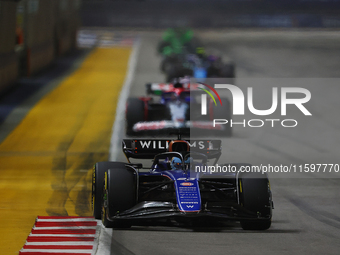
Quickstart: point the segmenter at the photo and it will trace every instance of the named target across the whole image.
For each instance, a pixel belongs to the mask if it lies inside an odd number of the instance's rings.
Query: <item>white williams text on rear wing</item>
[[[127,158],[139,158],[152,159],[157,154],[167,152],[169,148],[170,143],[173,141],[179,141],[177,140],[155,139],[124,139],[122,143],[122,148]],[[221,140],[203,140],[182,140],[188,142],[190,151],[197,152],[204,154],[209,158],[214,158],[218,157],[221,153]]]

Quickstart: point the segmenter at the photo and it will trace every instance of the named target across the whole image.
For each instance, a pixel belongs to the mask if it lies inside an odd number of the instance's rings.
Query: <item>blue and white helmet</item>
[[[181,169],[182,162],[180,158],[176,157],[173,157],[171,160],[171,168],[174,169]]]

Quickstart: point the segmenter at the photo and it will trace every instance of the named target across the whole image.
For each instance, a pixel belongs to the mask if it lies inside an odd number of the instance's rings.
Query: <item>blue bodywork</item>
[[[213,159],[215,160],[214,166],[221,155],[221,140],[179,140],[153,139],[123,139],[123,151],[129,163],[126,165],[131,171],[135,179],[137,190],[136,203],[134,206],[115,215],[112,215],[110,220],[129,220],[135,222],[142,220],[146,220],[171,218],[180,221],[179,218],[192,218],[211,217],[215,219],[232,220],[268,220],[271,216],[271,209],[268,209],[268,214],[261,215],[255,211],[250,211],[244,208],[240,202],[239,172],[228,173],[212,172],[208,170],[208,160]],[[152,165],[144,168],[142,164],[134,164],[130,162],[129,158],[140,159],[152,159]],[[271,194],[268,198],[268,206],[271,206]],[[176,144],[182,149],[174,149]],[[235,164],[235,167],[240,167],[240,164]],[[197,172],[197,167],[202,170]],[[180,159],[181,165],[176,159]],[[181,150],[186,147],[188,150]]]
[[[207,72],[206,68],[200,67],[195,67],[194,69],[194,73],[193,77],[197,79],[199,81],[204,81],[205,78],[207,78]]]
[[[167,104],[167,103],[175,101],[179,99],[180,100],[189,104],[191,100],[190,91],[183,90],[180,94],[179,97],[172,97],[174,96],[174,92],[162,92],[160,102],[163,104]]]
[[[182,166],[182,169],[170,169],[169,164],[162,162],[152,166],[151,171],[147,173],[140,172],[139,175],[159,175],[164,176],[175,182],[174,185],[176,194],[176,198],[178,209],[182,212],[199,212],[201,209],[201,199],[198,181],[199,177],[199,174],[189,170],[187,170],[185,165]],[[167,168],[169,170],[163,170]],[[163,166],[166,165],[166,167]]]
[[[193,166],[195,165],[200,167],[206,164],[208,160],[206,156],[202,154],[194,153],[187,153],[185,157],[183,158],[181,153],[175,152],[165,152],[167,153],[162,153],[155,156],[151,169],[149,173],[141,173],[139,174],[156,175],[160,175],[166,177],[174,182],[174,185],[176,196],[177,205],[180,212],[199,212],[201,209],[201,198],[198,180],[199,180],[200,172],[194,172]],[[171,164],[170,162],[172,158],[176,158],[178,161],[175,162],[182,162],[177,167]],[[199,156],[200,160],[195,162],[194,158]]]

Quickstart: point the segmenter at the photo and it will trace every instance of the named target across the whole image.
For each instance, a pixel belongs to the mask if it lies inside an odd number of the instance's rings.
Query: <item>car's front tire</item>
[[[137,196],[137,174],[132,168],[126,167],[117,168],[108,170],[104,178],[103,196],[102,209],[102,221],[105,227],[127,228],[131,226],[131,224],[129,221],[122,219],[113,219],[111,218],[126,210],[131,208],[136,204]]]
[[[261,217],[266,219],[241,220],[241,227],[245,230],[264,230],[269,229],[271,225],[272,209],[271,192],[268,178],[261,173],[242,173],[239,182],[239,192],[240,202],[243,207],[249,211],[256,213]]]
[[[94,166],[93,170],[92,179],[92,194],[91,199],[92,213],[96,220],[97,219],[101,219],[101,212],[104,182],[105,173],[109,169],[121,168],[125,167],[125,163],[121,162],[97,162]]]

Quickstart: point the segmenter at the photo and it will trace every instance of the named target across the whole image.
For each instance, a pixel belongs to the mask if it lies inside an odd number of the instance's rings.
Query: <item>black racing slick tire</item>
[[[141,100],[138,98],[128,98],[126,106],[126,135],[131,136],[135,135],[135,133],[133,130],[133,126],[137,123],[143,121],[145,121],[145,109],[145,102]]]
[[[111,169],[107,171],[104,178],[104,182],[103,193],[104,193],[102,207],[102,222],[105,227],[126,228],[131,227],[131,223],[129,221],[122,219],[112,219],[112,217],[116,216],[128,209],[132,208],[136,204],[137,196],[137,174],[132,168],[128,167],[120,167],[115,169]]]
[[[272,204],[270,187],[268,178],[261,173],[242,173],[239,179],[239,192],[240,202],[243,207],[249,211],[255,213],[259,216],[266,219],[244,220],[240,220],[241,226],[244,230],[264,230],[269,229],[271,225],[272,209]]]
[[[125,163],[119,162],[97,162],[94,166],[93,170],[92,179],[92,194],[91,198],[92,212],[95,219],[101,219],[102,200],[103,194],[104,181],[105,173],[108,169],[112,169],[121,168],[125,167]]]

